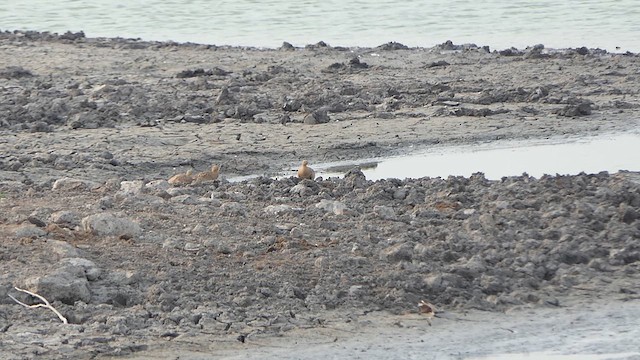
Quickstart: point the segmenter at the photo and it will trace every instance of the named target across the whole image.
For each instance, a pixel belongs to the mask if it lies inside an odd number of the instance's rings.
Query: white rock
[[[141,193],[144,186],[144,182],[141,180],[134,180],[132,181],[122,181],[120,184],[120,189],[119,193],[122,195],[127,196],[133,196],[137,195]]]
[[[53,190],[63,191],[80,190],[89,190],[98,188],[101,185],[95,182],[81,179],[65,177],[55,181],[52,187]]]
[[[126,218],[120,218],[108,213],[102,213],[89,216],[82,219],[82,223],[83,229],[96,235],[107,236],[129,236],[133,237],[139,235],[142,231],[140,225]]]
[[[315,205],[316,207],[324,210],[328,212],[332,212],[337,215],[343,215],[345,212],[347,208],[345,204],[339,201],[337,201],[322,199],[320,202]]]
[[[303,211],[303,209],[290,206],[290,205],[281,204],[279,205],[270,205],[264,208],[264,212],[268,214],[275,215],[281,214],[284,213],[299,213]]]

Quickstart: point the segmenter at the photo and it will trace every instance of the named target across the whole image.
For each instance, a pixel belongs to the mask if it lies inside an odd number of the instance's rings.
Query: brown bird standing
[[[301,165],[298,170],[297,175],[299,178],[304,179],[309,179],[314,180],[315,178],[315,171],[311,168],[308,166],[308,162],[307,160],[303,160]]]

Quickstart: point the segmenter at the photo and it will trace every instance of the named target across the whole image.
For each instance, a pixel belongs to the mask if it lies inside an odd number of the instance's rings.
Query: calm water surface
[[[621,170],[640,171],[640,133],[626,133],[587,138],[578,138],[525,141],[498,141],[485,144],[461,146],[436,147],[426,151],[404,156],[365,160],[354,164],[369,164],[362,167],[362,171],[369,180],[392,178],[448,177],[450,175],[467,177],[477,172],[483,172],[488,179],[498,180],[504,176],[517,176],[525,173],[538,178],[544,175],[591,173],[606,171],[612,173]],[[340,176],[350,167],[349,163],[316,164],[317,175],[325,177]],[[342,171],[336,171],[335,166],[339,166]]]
[[[284,40],[300,46],[322,40],[332,45],[353,46],[376,46],[389,41],[398,41],[411,46],[432,46],[450,39],[458,44],[471,42],[500,49],[515,46],[519,48],[540,43],[556,48],[585,46],[605,48],[610,51],[625,51],[640,52],[640,0],[634,0],[487,0],[483,1],[459,0],[410,0],[400,1],[378,0],[257,1],[245,0],[116,0],[104,1],[72,0],[5,0],[0,3],[0,29],[17,29],[61,32],[84,30],[87,36],[138,37],[148,40],[190,41],[211,44],[245,45],[265,47],[278,47]]]

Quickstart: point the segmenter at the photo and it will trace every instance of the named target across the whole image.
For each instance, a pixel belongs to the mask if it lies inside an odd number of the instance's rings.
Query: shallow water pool
[[[486,178],[496,180],[506,176],[517,176],[526,173],[534,177],[559,174],[598,173],[602,171],[615,172],[621,170],[640,171],[640,133],[620,133],[593,137],[569,138],[557,138],[542,140],[498,141],[474,145],[456,146],[441,146],[401,156],[383,158],[365,159],[357,161],[321,164],[314,165],[317,175],[325,178],[341,176],[350,168],[360,166],[367,179],[374,180],[389,178],[406,178],[463,176],[467,177],[477,172],[483,172]]]

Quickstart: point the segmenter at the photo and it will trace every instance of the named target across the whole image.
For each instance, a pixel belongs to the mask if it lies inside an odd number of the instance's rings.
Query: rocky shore
[[[637,54],[611,54],[594,48],[555,50],[542,47],[496,51],[481,46],[446,43],[431,49],[410,49],[396,42],[373,48],[340,48],[320,43],[301,48],[260,49],[148,42],[131,39],[91,39],[80,33],[56,34],[0,31],[0,354],[6,359],[113,357],[177,356],[191,350],[210,355],[212,342],[221,349],[252,349],[303,330],[356,326],[360,329],[375,328],[371,315],[387,318],[413,316],[418,322],[417,303],[424,299],[443,311],[458,314],[475,311],[505,312],[518,308],[562,309],[570,301],[637,301],[640,281],[640,173],[628,172],[532,177],[525,175],[490,182],[480,172],[470,177],[368,180],[356,167],[340,178],[301,180],[293,176],[269,177],[295,169],[303,158],[315,163],[402,153],[434,144],[470,144],[501,139],[524,139],[638,130],[640,122],[640,96],[636,85],[640,71]],[[219,179],[183,186],[170,185],[166,180],[179,172],[208,170],[213,163],[221,166]],[[64,325],[50,310],[21,308],[9,295],[29,305],[38,302],[15,287],[41,294],[69,321]],[[243,174],[257,177],[243,181],[229,181]]]

